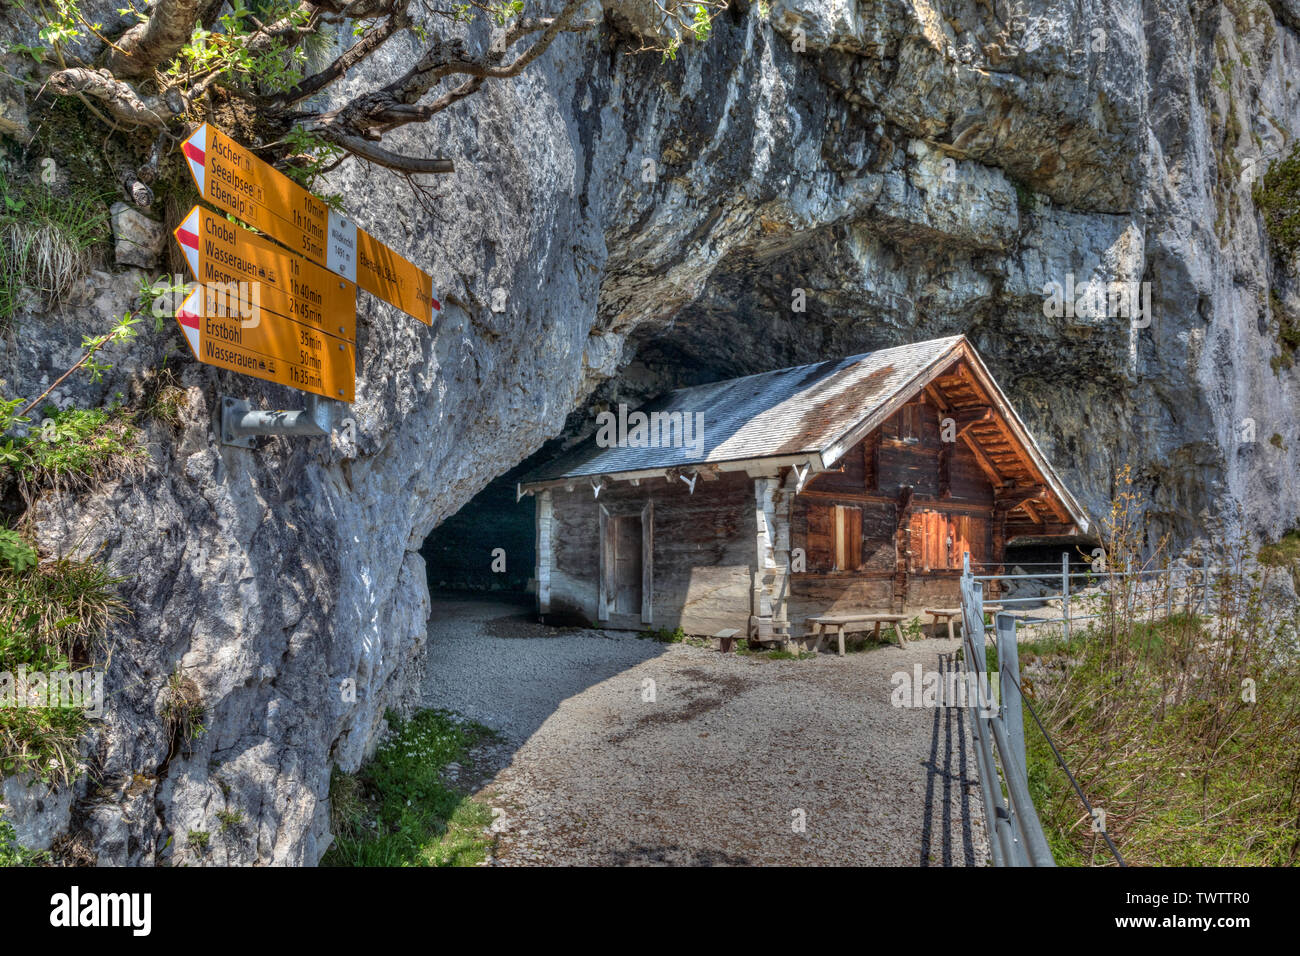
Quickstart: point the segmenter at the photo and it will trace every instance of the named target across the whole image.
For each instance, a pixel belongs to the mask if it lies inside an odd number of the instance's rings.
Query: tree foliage
[[[200,119],[218,94],[223,102],[241,101],[270,126],[293,131],[290,144],[313,176],[352,156],[407,174],[447,172],[448,160],[401,154],[384,145],[384,136],[403,125],[423,122],[479,91],[486,82],[518,76],[563,33],[588,31],[602,22],[601,0],[475,0],[446,7],[426,6],[423,0],[156,0],[145,9],[129,6],[118,12],[132,22],[112,36],[83,16],[76,0],[26,0],[18,5],[39,24],[43,47],[22,47],[37,61],[44,90],[81,99],[108,125],[155,130],[161,136],[174,136],[185,123]],[[702,42],[729,0],[642,0],[658,24],[653,38],[640,46],[674,58],[684,39]],[[415,37],[423,51],[400,75],[382,80],[326,112],[317,97],[403,34]],[[448,24],[485,23],[492,37],[485,48],[464,39],[465,30],[429,31],[425,25],[440,19]],[[335,48],[325,60],[309,55],[313,44]],[[70,52],[88,46],[95,51],[89,60]],[[350,32],[340,45],[327,38]]]

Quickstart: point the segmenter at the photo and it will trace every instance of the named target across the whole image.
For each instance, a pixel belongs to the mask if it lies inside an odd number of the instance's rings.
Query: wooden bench
[[[931,615],[933,619],[933,623],[936,627],[941,623],[946,624],[949,639],[955,639],[954,630],[954,618],[960,618],[963,609],[958,608],[930,608],[924,609],[923,613]],[[984,612],[993,613],[1003,610],[1002,605],[990,604],[984,606]]]
[[[960,617],[963,609],[958,608],[927,608],[922,612],[933,617],[933,624],[936,628],[941,623],[946,624],[949,640],[955,639],[953,621],[954,617]]]
[[[831,630],[836,634],[838,646],[838,655],[843,657],[845,653],[844,633],[847,626],[858,624],[873,624],[873,638],[879,643],[882,623],[892,625],[900,647],[907,647],[901,626],[901,622],[907,619],[907,615],[887,613],[860,613],[858,614],[844,614],[824,615],[807,618],[807,623],[812,627],[812,637],[815,638],[814,652],[818,651]]]

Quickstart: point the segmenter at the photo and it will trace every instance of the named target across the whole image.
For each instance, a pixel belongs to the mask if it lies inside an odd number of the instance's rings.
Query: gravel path
[[[549,628],[532,622],[526,607],[479,600],[435,600],[430,628],[425,704],[455,710],[498,730],[504,739],[476,754],[484,799],[499,810],[497,864],[689,864],[983,865],[987,850],[965,715],[954,709],[893,707],[890,700],[895,672],[949,667],[958,641],[924,640],[837,657],[834,652],[803,660],[772,660],[683,645],[662,645],[627,633]]]

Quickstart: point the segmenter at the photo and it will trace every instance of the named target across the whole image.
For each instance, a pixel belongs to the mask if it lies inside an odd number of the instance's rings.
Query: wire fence
[[[1029,790],[1023,712],[1028,711],[1093,824],[1119,866],[1127,865],[1037,712],[1021,688],[1017,629],[1020,621],[1005,610],[1005,606],[1061,601],[1063,635],[1068,641],[1071,625],[1119,613],[1131,615],[1143,601],[1153,614],[1161,606],[1167,619],[1177,610],[1202,614],[1209,602],[1214,576],[1225,570],[1208,565],[1116,571],[1071,571],[1068,552],[1059,565],[1047,565],[1060,573],[974,574],[966,554],[961,581],[964,657],[969,686],[976,692],[967,695],[966,705],[971,723],[977,771],[994,866],[1056,866]],[[997,597],[986,606],[984,598],[985,585],[1010,580],[1060,580],[1060,593],[1025,597]],[[998,701],[994,703],[985,647],[986,632],[995,631]],[[1071,583],[1080,579],[1103,586],[1103,591],[1087,594],[1071,594]],[[1075,608],[1103,603],[1105,608],[1094,613],[1075,613]],[[993,613],[993,622],[986,625],[986,612]]]
[[[1017,568],[1040,567],[1045,570],[1036,572],[971,574],[974,581],[995,586],[1000,593],[1004,582],[1026,581],[1059,582],[1055,591],[1031,596],[990,596],[999,608],[1027,610],[1059,602],[1061,613],[1059,620],[1065,639],[1069,640],[1073,625],[1110,616],[1120,611],[1130,618],[1142,612],[1153,620],[1162,610],[1166,620],[1176,613],[1203,614],[1209,605],[1216,577],[1230,570],[1208,564],[1208,559],[1199,566],[1177,565],[1164,568],[1126,568],[1118,570],[1091,567],[1087,570],[1072,570],[1069,552],[1063,553],[1060,563],[1016,564]],[[1058,618],[1022,618],[1022,623],[1056,623]],[[1094,584],[1100,589],[1088,591]],[[970,572],[969,564],[963,573]]]

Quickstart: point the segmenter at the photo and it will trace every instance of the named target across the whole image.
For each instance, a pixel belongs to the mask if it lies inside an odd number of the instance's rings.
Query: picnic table
[[[898,614],[865,612],[861,613],[822,615],[808,618],[807,622],[812,628],[811,636],[815,639],[814,652],[818,651],[827,636],[833,629],[837,638],[839,656],[843,657],[845,653],[844,635],[846,627],[857,624],[873,624],[873,638],[879,642],[882,623],[892,625],[900,647],[906,646],[901,626],[901,622],[907,619],[907,615]]]

